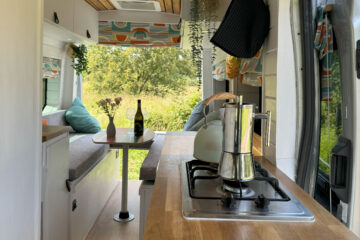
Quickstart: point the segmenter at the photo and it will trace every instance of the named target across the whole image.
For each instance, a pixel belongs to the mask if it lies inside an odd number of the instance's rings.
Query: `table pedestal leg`
[[[114,215],[114,220],[120,222],[126,222],[131,221],[135,218],[133,214],[129,214],[127,207],[128,184],[128,152],[129,148],[130,147],[126,146],[123,149],[123,157],[122,176],[122,192],[121,209],[120,213],[118,213]]]

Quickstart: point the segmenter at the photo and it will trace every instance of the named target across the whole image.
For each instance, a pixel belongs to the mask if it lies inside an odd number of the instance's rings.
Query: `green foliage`
[[[183,91],[187,86],[196,84],[194,80],[195,73],[195,69],[191,63],[191,59],[190,52],[177,48],[125,48],[102,46],[89,46],[88,52],[89,66],[89,73],[84,75],[84,81],[88,81],[92,90],[102,94],[111,93],[120,93],[125,92],[134,95],[139,95],[143,93],[158,96],[163,96],[174,91]]]
[[[79,76],[84,73],[87,72],[88,68],[87,53],[87,49],[85,45],[78,45],[80,46],[73,45],[72,48],[73,49],[72,60],[73,65],[72,66],[75,70],[77,75]]]
[[[130,128],[130,122],[126,117],[126,109],[130,107],[136,108],[138,98],[142,98],[142,108],[148,111],[147,117],[144,121],[144,127],[157,131],[181,131],[193,108],[201,99],[201,91],[196,87],[195,68],[191,60],[191,52],[175,48],[125,48],[102,46],[88,46],[88,73],[83,74],[83,102],[88,111],[99,121],[102,129],[107,127],[109,119],[104,111],[98,107],[97,102],[101,99],[107,98],[122,97],[121,105],[117,111],[114,121],[115,126],[119,128]],[[129,150],[129,179],[139,179],[139,171],[142,163],[148,151],[140,150]]]
[[[334,51],[333,59],[332,74],[332,86],[333,90],[332,94],[333,96],[332,100],[329,104],[325,101],[321,102],[321,119],[320,117],[321,125],[320,148],[320,158],[321,158],[328,163],[330,163],[331,152],[329,152],[329,145],[331,151],[333,147],[334,147],[338,140],[338,138],[342,133],[342,123],[341,106],[342,102],[341,87],[340,65],[339,57],[337,51]],[[329,175],[329,168],[325,164],[320,161],[319,166],[320,170],[321,170]],[[330,135],[330,143],[329,140],[329,133]]]
[[[196,104],[201,101],[201,93],[195,89],[189,89],[184,96],[174,95],[166,97],[170,104],[164,104],[163,109],[166,110],[162,112],[156,111],[148,111],[148,118],[146,121],[146,125],[151,127],[153,129],[163,131],[180,131],[182,130],[192,111]]]

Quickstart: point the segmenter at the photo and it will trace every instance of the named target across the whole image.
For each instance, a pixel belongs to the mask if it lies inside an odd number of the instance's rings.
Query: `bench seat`
[[[95,144],[92,140],[93,134],[85,134],[71,142],[70,147],[69,171],[69,181],[73,181],[77,179],[93,168],[98,162],[102,160],[104,156],[108,153],[109,146],[105,144]]]
[[[156,134],[154,141],[152,144],[148,154],[144,160],[140,169],[140,180],[151,181],[155,181],[157,169],[161,154],[162,148],[164,143],[165,135],[163,134]]]

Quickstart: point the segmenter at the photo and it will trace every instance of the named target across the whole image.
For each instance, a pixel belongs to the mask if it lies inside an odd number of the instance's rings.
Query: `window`
[[[59,106],[60,102],[60,97],[61,69],[61,60],[52,58],[44,57],[43,60],[43,110],[47,111],[46,110],[46,106],[49,106],[53,108],[57,108]]]
[[[342,118],[341,112],[342,98],[341,89],[340,66],[340,61],[338,52],[334,49],[331,80],[332,82],[332,97],[331,101],[321,101],[321,114],[320,119],[321,123],[320,140],[319,165],[319,170],[329,176],[329,168],[331,153],[331,151],[337,142],[340,135],[342,135]]]

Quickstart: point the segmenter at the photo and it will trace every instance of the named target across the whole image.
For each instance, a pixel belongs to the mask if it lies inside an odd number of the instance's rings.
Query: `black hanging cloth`
[[[219,28],[211,40],[212,43],[231,55],[240,58],[250,58],[254,56],[262,46],[265,39],[268,34],[270,26],[270,14],[268,6],[264,4],[263,0],[233,0],[230,5],[222,22]]]

